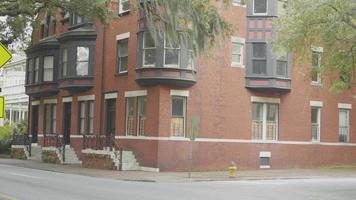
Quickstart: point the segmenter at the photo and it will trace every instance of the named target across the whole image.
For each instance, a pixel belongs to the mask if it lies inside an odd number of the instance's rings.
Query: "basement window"
[[[263,169],[268,169],[270,168],[270,164],[271,152],[260,152],[259,156],[260,158],[260,168]]]

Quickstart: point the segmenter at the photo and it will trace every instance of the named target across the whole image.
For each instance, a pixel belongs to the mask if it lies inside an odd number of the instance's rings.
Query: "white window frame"
[[[129,12],[130,12],[130,8],[127,10],[123,10],[123,5],[122,7],[123,3],[129,2],[131,0],[119,0],[119,14],[123,14]]]
[[[322,106],[316,105],[311,105],[311,111],[310,111],[312,115],[312,109],[317,109],[317,118],[318,132],[318,136],[315,140],[313,137],[313,135],[312,128],[311,131],[311,141],[314,142],[320,142],[321,140],[320,141],[321,135],[321,112]],[[313,127],[312,121],[311,123],[311,128]]]
[[[89,73],[90,69],[90,48],[87,46],[77,46],[76,49],[76,69],[75,67],[76,72],[76,76],[82,77],[83,76],[89,76],[90,72]],[[88,53],[88,57],[87,60],[79,60],[78,55],[78,50],[79,48],[83,48],[87,49]],[[85,74],[79,75],[78,72],[78,64],[81,63],[87,63],[87,73]]]
[[[244,53],[245,39],[243,38],[236,37],[232,37],[231,42],[231,55],[232,56],[235,55],[233,51],[233,46],[234,44],[238,44],[241,45],[240,50],[240,63],[235,62],[234,63],[231,56],[231,59],[231,66],[234,67],[238,67],[245,68],[244,63]],[[236,55],[238,55],[237,53]]]
[[[52,82],[54,79],[54,73],[53,75],[54,69],[54,56],[52,55],[46,55],[48,56],[44,56],[43,61],[43,82]],[[48,66],[46,66],[46,61],[45,63],[47,57],[52,57],[52,62],[50,67]],[[46,77],[46,71],[51,71],[50,77]],[[51,79],[48,79],[49,78]]]
[[[262,110],[263,108],[262,117],[262,141],[278,141],[279,135],[279,119],[280,105],[278,101],[272,102],[274,101],[269,102],[253,101],[252,100],[251,109],[252,109],[254,103],[262,104],[263,105]],[[269,139],[267,139],[267,106],[268,104],[273,105],[277,105],[278,107],[277,113],[276,116],[276,129],[275,138],[271,140]],[[258,140],[260,139],[252,138],[254,140]],[[253,135],[252,136],[253,138]]]
[[[181,58],[180,53],[181,55],[181,46],[182,45],[178,44],[178,48],[170,47],[166,46],[167,42],[167,40],[165,36],[164,43],[164,52],[163,63],[164,67],[171,68],[180,68]],[[165,61],[166,63],[166,50],[174,50],[178,51],[178,61],[177,65],[166,64]]]
[[[346,119],[347,127],[346,125],[347,129],[347,138],[345,142],[343,143],[347,143],[349,142],[350,132],[350,109],[344,108],[339,108],[339,137],[340,137],[341,133],[340,128],[341,130],[340,121],[340,112],[346,112]],[[340,141],[340,138],[339,140],[339,142],[341,142],[343,141]]]
[[[117,69],[119,74],[127,73],[128,71],[128,66],[129,68],[128,64],[129,50],[129,38],[125,38],[123,39],[117,40],[117,66],[118,64],[117,68],[119,69]],[[126,56],[122,56],[121,53],[120,48],[120,44],[122,44],[121,42],[125,41],[123,40],[127,40],[127,54]],[[122,70],[121,67],[121,59],[126,57],[127,59],[127,65],[126,70]]]
[[[155,46],[153,47],[145,47],[146,39],[146,35],[151,33],[147,31],[143,33],[143,42],[142,51],[143,49],[142,55],[143,57],[142,62],[142,66],[145,67],[154,67],[156,65],[156,61],[154,64],[145,65],[145,59],[146,55],[145,57],[146,50],[149,50],[154,49],[155,51],[155,57],[157,52],[156,51],[157,46],[155,42]]]
[[[183,125],[183,134],[180,136],[176,136],[172,135],[172,133],[170,130],[170,137],[173,138],[185,138],[186,136],[186,130],[187,112],[187,105],[188,101],[189,91],[183,90],[172,90],[170,91],[171,99],[170,106],[170,110],[171,120],[173,116],[172,109],[173,96],[174,97],[184,98],[183,111],[183,118],[184,116]]]
[[[261,16],[266,15],[267,15],[268,11],[268,7],[269,3],[268,5],[268,0],[266,0],[266,12],[264,13],[255,13],[255,0],[253,0],[253,9],[252,7],[253,11],[252,9],[253,15],[259,16],[257,15],[263,15]]]

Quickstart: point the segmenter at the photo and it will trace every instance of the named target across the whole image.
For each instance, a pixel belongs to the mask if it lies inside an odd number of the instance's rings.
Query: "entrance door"
[[[111,136],[115,135],[116,115],[116,99],[108,99],[106,102],[106,132],[107,136]]]
[[[70,136],[71,118],[71,102],[66,102],[68,103],[64,103],[63,121],[63,135],[65,144],[70,144]]]
[[[38,119],[39,121],[38,116],[38,114],[39,106],[37,105],[33,106],[32,107],[31,124],[31,129],[32,141],[30,142],[35,143],[37,143],[38,139]]]

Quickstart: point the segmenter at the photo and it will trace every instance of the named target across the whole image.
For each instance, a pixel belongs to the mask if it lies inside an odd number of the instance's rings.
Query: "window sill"
[[[321,82],[316,82],[312,81],[310,84],[312,85],[310,86],[314,86],[321,87],[322,89],[323,85]]]
[[[270,169],[270,166],[268,165],[264,165],[260,166],[260,169]]]
[[[116,72],[115,75],[117,77],[123,76],[127,76],[128,74],[127,70],[126,72]]]
[[[245,66],[246,65],[236,63],[232,63],[231,66],[231,67],[236,68],[243,68],[244,70]]]
[[[123,11],[118,13],[118,16],[122,17],[130,14],[130,10],[126,10],[128,11]]]
[[[236,6],[241,7],[247,8],[245,7],[247,6],[242,4],[236,3],[232,3],[232,5],[238,7]]]

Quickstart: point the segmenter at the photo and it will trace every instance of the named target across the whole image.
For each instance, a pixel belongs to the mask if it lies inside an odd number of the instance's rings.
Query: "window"
[[[320,66],[321,64],[321,52],[319,51],[314,51],[313,49],[312,54],[312,73],[311,75],[312,83],[320,84],[321,82]]]
[[[319,107],[312,107],[311,110],[311,125],[312,141],[319,142],[320,140],[320,122],[321,108]]]
[[[76,72],[77,76],[86,76],[88,75],[89,61],[89,47],[77,47],[77,57],[76,68]]]
[[[40,62],[39,57],[38,57],[36,58],[35,59],[34,72],[34,76],[33,83],[38,83],[39,81],[39,64],[40,66],[39,60]]]
[[[147,97],[145,96],[138,96],[136,97],[127,97],[126,100],[126,135],[132,136],[136,135],[139,136],[144,136],[145,134],[146,113],[146,109]]]
[[[134,135],[135,130],[134,126],[135,120],[134,116],[135,112],[135,102],[136,98],[134,97],[128,97],[126,100],[126,135],[132,136],[133,135]]]
[[[124,40],[119,40],[117,43],[117,50],[118,56],[117,54],[118,66],[118,72],[120,73],[124,73],[128,71],[128,39],[122,39]]]
[[[254,103],[256,102],[252,103],[252,129],[253,139],[258,140],[277,140],[278,130],[278,118],[279,108],[278,104],[266,103]]]
[[[33,59],[29,59],[28,62],[28,69],[27,82],[28,84],[32,84],[33,83],[34,67],[34,61]]]
[[[243,65],[243,43],[234,41],[232,43],[232,66],[237,66],[235,65],[239,66]]]
[[[93,134],[94,132],[94,127],[93,129],[94,123],[94,101],[80,101],[79,104],[79,126],[78,125],[79,131],[78,129],[79,134]]]
[[[266,51],[266,44],[264,43],[254,43],[252,44],[253,50],[252,69],[253,74],[266,74],[267,70]]]
[[[54,65],[53,58],[55,57],[51,56],[45,56],[44,59],[44,66],[43,77],[43,81],[53,81],[53,63]]]
[[[349,110],[347,109],[340,109],[339,112],[339,142],[348,142],[349,138]]]
[[[267,0],[254,0],[253,3],[253,13],[256,14],[267,14]]]
[[[146,96],[141,96],[139,97],[138,98],[138,117],[137,122],[138,120],[137,131],[137,135],[139,136],[143,136],[144,134],[145,125],[146,117],[146,103],[147,101]]]
[[[193,50],[188,50],[188,63],[187,68],[190,69],[194,70],[195,68],[195,58]]]
[[[44,133],[47,134],[55,134],[56,132],[56,104],[45,104],[45,118],[44,116],[45,121],[44,126]]]
[[[156,57],[155,59],[156,54],[155,49],[155,42],[150,33],[149,32],[145,32],[143,36],[143,66],[146,67],[154,66],[155,65]]]
[[[128,0],[120,0],[119,9],[119,14],[122,14],[130,11],[130,1]]]
[[[56,33],[56,19],[52,16],[48,15],[45,22],[41,25],[41,38],[44,38],[52,35]]]
[[[172,114],[171,119],[171,136],[176,137],[184,137],[185,132],[185,128],[186,108],[186,97],[178,96],[172,96],[171,109]]]
[[[65,47],[65,49],[63,49],[62,54],[62,76],[65,77],[67,76],[68,66],[68,51]]]
[[[172,67],[177,68],[179,67],[180,55],[180,45],[172,42],[170,42],[166,37],[165,42],[165,52],[164,59],[165,67]]]
[[[85,23],[85,21],[83,17],[75,13],[72,13],[71,18],[71,24],[72,26],[77,25],[84,23]]]

